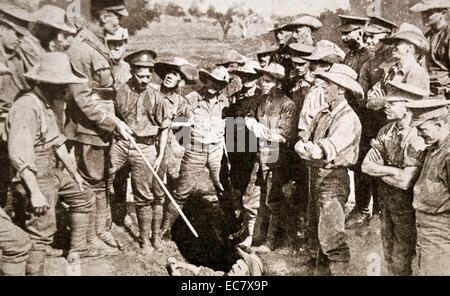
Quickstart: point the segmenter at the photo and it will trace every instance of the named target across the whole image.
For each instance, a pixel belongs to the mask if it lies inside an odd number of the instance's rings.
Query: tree
[[[129,12],[129,16],[124,18],[122,21],[122,25],[128,29],[130,34],[135,34],[139,30],[146,27],[150,22],[155,21],[159,21],[161,13],[161,11],[156,5],[151,9],[148,8],[146,0],[134,0],[127,2],[127,9]]]
[[[171,2],[169,2],[166,7],[165,10],[165,14],[168,15],[176,17],[182,17],[186,16],[186,14],[183,8],[179,5],[175,3]]]
[[[235,6],[231,7],[224,13],[218,12],[213,6],[209,6],[209,7],[206,13],[207,17],[211,18],[216,20],[215,25],[219,24],[222,29],[223,33],[223,39],[227,39],[230,31],[234,24],[238,25],[241,29],[242,38],[246,38],[247,36],[248,27],[252,24],[260,22],[263,22],[263,19],[252,10],[250,9],[244,9],[239,6]]]
[[[197,1],[194,1],[188,10],[188,12],[191,16],[196,17],[198,18],[203,16],[204,14],[200,9],[199,5],[198,5]]]

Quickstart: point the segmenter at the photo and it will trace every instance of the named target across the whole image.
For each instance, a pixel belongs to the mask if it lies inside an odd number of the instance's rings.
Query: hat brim
[[[283,30],[288,31],[292,31],[298,28],[299,27],[309,27],[314,31],[316,31],[322,28],[322,24],[316,23],[308,23],[310,24],[304,23],[291,23],[293,24],[289,24],[281,28]]]
[[[360,96],[364,95],[364,93],[363,89],[359,83],[347,75],[338,73],[322,72],[323,73],[318,73],[317,75],[348,90],[353,92],[355,94],[362,95]]]
[[[302,58],[308,61],[316,62],[320,61],[325,62],[330,64],[341,63],[342,63],[343,59],[342,57],[336,54],[329,54],[331,55],[319,56],[315,56],[317,55],[306,57],[304,57]]]
[[[379,28],[368,26],[367,27],[363,29],[365,33],[374,34],[388,34],[392,32],[390,29],[384,28]]]
[[[309,61],[304,59],[300,57],[294,57],[296,56],[292,57],[291,55],[291,58],[290,58],[292,62],[299,64],[305,64],[309,62]]]
[[[406,41],[412,44],[421,50],[425,52],[429,52],[430,51],[430,47],[429,43],[425,38],[415,34],[411,34],[408,32],[400,32],[392,36],[384,39],[384,42],[388,44],[392,44],[398,41]]]
[[[66,32],[70,34],[75,34],[77,33],[77,29],[74,25],[70,26],[69,26],[66,24],[59,24],[46,22],[46,21],[39,20],[35,23],[38,25],[43,25],[48,27],[52,27],[62,31]]]
[[[265,70],[266,69],[260,69],[256,71],[261,75],[265,75],[264,74],[269,76],[277,80],[283,80],[286,76],[279,73],[277,73]]]
[[[203,70],[200,70],[199,73],[199,78],[202,83],[206,84],[208,80],[212,80],[217,83],[224,87],[228,84],[228,82],[217,77],[212,75],[212,74],[207,71]]]
[[[383,99],[387,102],[400,102],[407,103],[411,101],[411,100],[408,99],[400,96],[388,96],[380,98]]]
[[[450,5],[442,5],[444,4],[438,5],[440,4],[434,5],[430,5],[423,3],[419,3],[410,8],[411,11],[416,12],[425,12],[430,10],[439,9],[450,9]]]
[[[154,66],[154,72],[163,80],[167,74],[170,70],[174,70],[180,73],[182,77],[188,85],[189,84],[195,84],[198,77],[193,77],[185,70],[183,70],[183,66],[175,65],[167,63],[156,63]]]
[[[83,84],[89,82],[88,77],[76,69],[73,65],[71,65],[72,73],[68,73],[64,76],[65,75],[56,75],[52,72],[38,72],[38,67],[32,68],[29,72],[24,75],[27,79],[38,82],[42,82],[52,84]]]
[[[0,19],[0,24],[3,23],[5,24],[23,36],[25,36],[27,35],[29,31],[26,29],[20,26],[15,24],[12,22],[5,19]]]

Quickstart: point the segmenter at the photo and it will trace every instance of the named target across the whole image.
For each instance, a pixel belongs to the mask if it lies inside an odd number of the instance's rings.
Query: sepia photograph
[[[175,287],[180,292],[223,293],[227,291],[263,292],[271,287],[271,277],[411,277],[450,276],[450,49],[449,0],[0,0],[0,276],[90,277],[159,277],[184,279]],[[219,282],[195,280],[207,277],[226,280]],[[233,277],[249,277],[248,281],[233,281]]]

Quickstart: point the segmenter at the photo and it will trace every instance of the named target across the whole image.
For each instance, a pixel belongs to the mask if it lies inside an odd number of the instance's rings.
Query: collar
[[[333,117],[344,109],[348,106],[348,104],[346,100],[344,100],[336,106],[336,108],[330,112],[330,115]]]
[[[44,104],[47,108],[49,108],[53,109],[53,106],[49,101],[44,95],[37,85],[36,88],[35,86],[31,92],[32,93],[38,97]]]

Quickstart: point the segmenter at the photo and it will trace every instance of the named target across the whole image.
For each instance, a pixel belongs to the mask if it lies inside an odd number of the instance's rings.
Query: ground
[[[220,28],[208,24],[194,23],[184,23],[182,19],[170,18],[163,18],[161,23],[156,23],[131,38],[130,50],[149,48],[155,50],[162,58],[175,55],[185,57],[200,67],[211,68],[224,50],[234,48],[250,56],[257,51],[260,42],[253,39],[242,41],[236,41],[222,42]],[[74,275],[92,275],[107,276],[116,275],[139,276],[164,276],[169,274],[166,268],[167,258],[172,257],[183,260],[182,256],[173,242],[165,242],[165,247],[163,253],[155,253],[149,256],[140,255],[138,244],[122,227],[114,226],[113,231],[120,240],[126,244],[125,250],[121,255],[114,257],[108,257],[78,266],[77,264],[70,265],[63,259],[49,259],[46,268],[46,274],[51,276]],[[382,262],[382,254],[379,219],[377,215],[365,233],[349,232],[349,242],[352,254],[350,273],[356,275],[379,274],[378,262]],[[265,275],[311,275],[312,273],[306,257],[299,254],[290,253],[282,249],[269,256],[262,256],[266,271]],[[203,184],[202,180],[208,176],[199,176],[197,184]],[[352,195],[349,200],[354,200]]]

